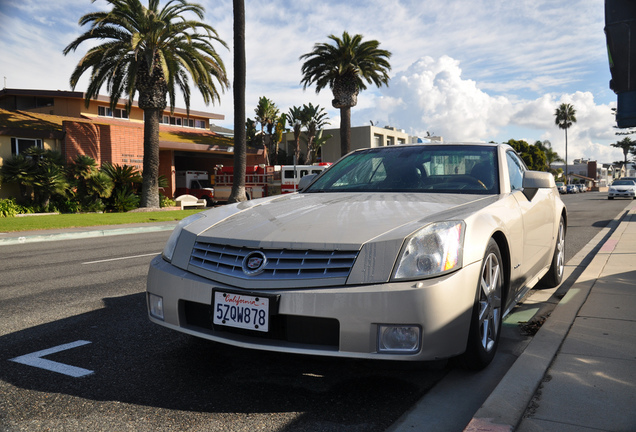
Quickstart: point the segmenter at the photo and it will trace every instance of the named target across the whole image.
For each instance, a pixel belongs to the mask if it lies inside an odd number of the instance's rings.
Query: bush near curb
[[[24,207],[16,203],[12,197],[7,199],[0,199],[0,217],[14,217],[18,214],[23,214],[28,212]]]

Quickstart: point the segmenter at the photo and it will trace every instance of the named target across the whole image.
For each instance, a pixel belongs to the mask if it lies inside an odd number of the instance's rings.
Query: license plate
[[[269,329],[269,298],[265,297],[239,294],[219,291],[215,291],[213,301],[213,323],[216,325],[267,332]]]

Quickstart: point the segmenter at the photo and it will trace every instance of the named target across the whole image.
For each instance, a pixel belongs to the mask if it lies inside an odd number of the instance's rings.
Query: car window
[[[396,146],[368,149],[352,153],[334,165],[304,192],[338,192],[343,191],[394,192],[465,193],[490,194],[499,192],[498,166],[495,146],[447,145],[421,145],[417,146]]]
[[[508,170],[511,187],[511,190],[518,190],[522,189],[523,175],[526,170],[525,163],[519,158],[517,154],[511,151],[507,151]]]

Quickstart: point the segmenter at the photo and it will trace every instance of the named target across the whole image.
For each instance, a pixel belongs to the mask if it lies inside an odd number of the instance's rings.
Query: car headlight
[[[409,237],[404,244],[394,275],[394,279],[408,279],[435,276],[458,269],[462,266],[463,241],[465,226],[464,221],[448,221],[429,225],[421,229]]]
[[[204,212],[200,212],[182,219],[177,225],[171,234],[163,250],[162,255],[164,259],[170,262],[172,261],[173,254],[180,235],[183,229],[190,224],[199,219],[205,216]]]

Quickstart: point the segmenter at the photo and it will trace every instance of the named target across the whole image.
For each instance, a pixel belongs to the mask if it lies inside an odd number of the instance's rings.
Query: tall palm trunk
[[[246,69],[245,46],[245,9],[244,0],[233,0],[234,28],[234,83],[233,87],[234,101],[234,171],[232,189],[228,201],[230,203],[242,201],[246,200],[245,191],[246,157],[245,106]]]
[[[144,111],[145,118],[144,125],[144,146],[142,191],[140,207],[160,208],[158,177],[159,177],[159,126],[161,117],[163,114],[163,109],[151,108],[146,108]]]
[[[568,165],[568,143],[567,132],[567,128],[565,128],[565,183],[567,186],[568,182],[568,175],[567,171]]]
[[[344,106],[340,108],[341,117],[340,126],[341,152],[341,156],[343,156],[350,152],[351,140],[351,106]]]
[[[160,208],[158,179],[159,175],[159,129],[160,121],[167,104],[166,94],[168,89],[160,63],[159,56],[155,54],[155,61],[151,74],[150,67],[146,61],[142,61],[137,87],[139,91],[139,107],[144,110],[144,151],[142,181],[142,194],[139,207]]]

